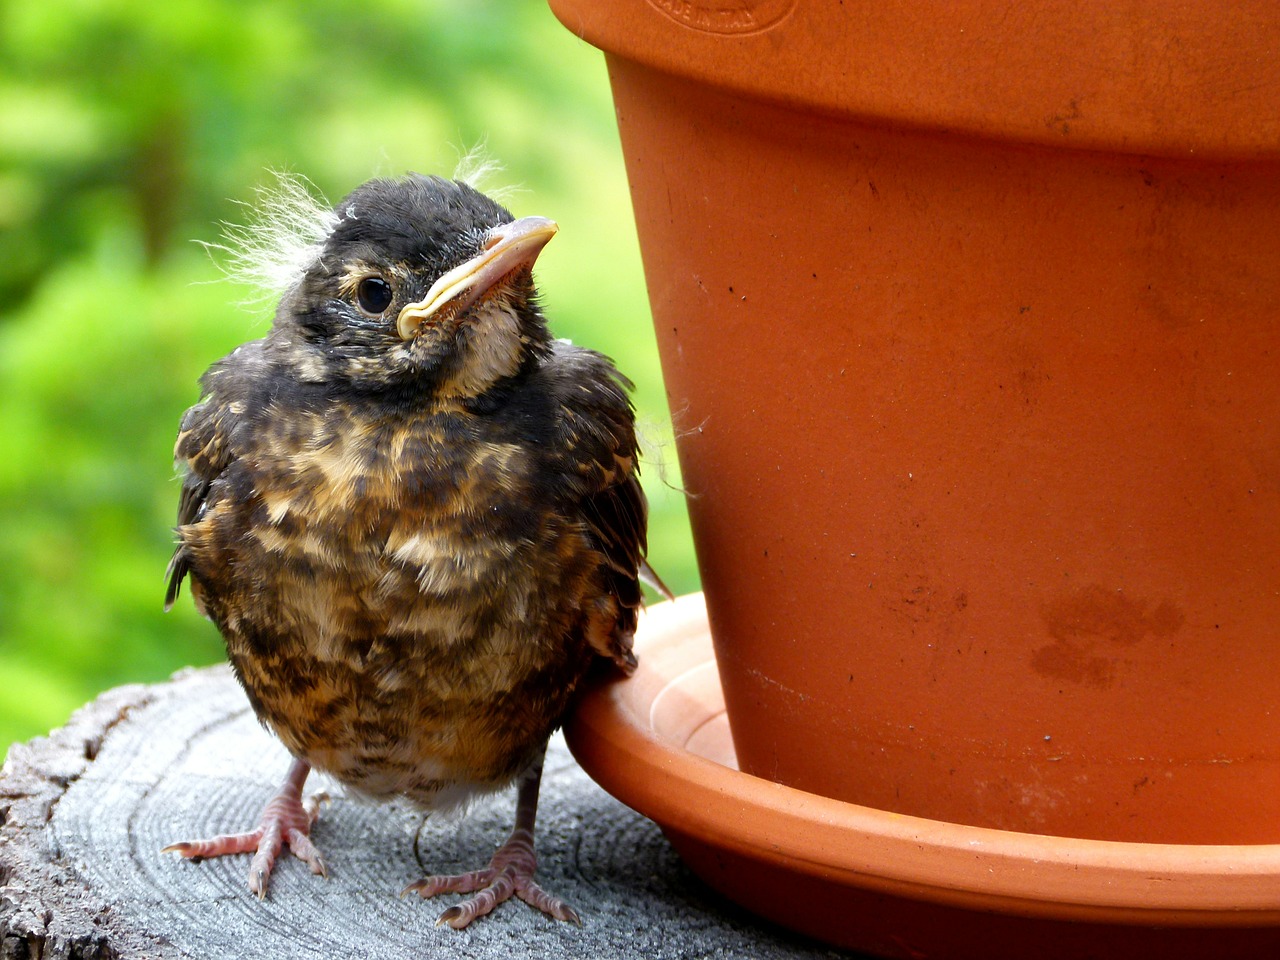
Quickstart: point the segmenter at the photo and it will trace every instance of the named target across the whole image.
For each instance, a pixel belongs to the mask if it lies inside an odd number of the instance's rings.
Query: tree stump
[[[559,737],[552,741],[543,782],[538,835],[539,881],[574,905],[585,919],[582,928],[548,919],[515,900],[461,932],[435,926],[436,917],[458,897],[397,897],[406,885],[431,872],[455,873],[483,866],[511,828],[513,793],[481,802],[466,816],[429,817],[406,803],[369,804],[344,795],[341,787],[314,773],[307,788],[331,794],[311,834],[331,869],[329,878],[317,877],[287,854],[278,862],[266,901],[258,901],[246,888],[247,854],[192,863],[158,851],[171,841],[250,829],[290,762],[282,746],[258,724],[228,668],[184,670],[165,685],[118,687],[82,709],[50,736],[12,747],[0,777],[0,958],[288,958],[523,957],[817,957],[829,952],[767,929],[715,898],[684,868],[656,826],[606,795],[577,767]]]

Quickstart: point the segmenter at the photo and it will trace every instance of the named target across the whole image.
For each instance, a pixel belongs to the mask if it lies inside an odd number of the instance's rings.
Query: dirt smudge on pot
[[[1122,590],[1095,584],[1063,594],[1042,608],[1042,618],[1052,642],[1035,650],[1031,658],[1032,668],[1047,678],[1102,688],[1110,687],[1115,681],[1117,666],[1124,661],[1123,649],[1137,645],[1146,638],[1166,638],[1178,633],[1185,621],[1185,615],[1178,605],[1167,599],[1155,601],[1129,595]]]

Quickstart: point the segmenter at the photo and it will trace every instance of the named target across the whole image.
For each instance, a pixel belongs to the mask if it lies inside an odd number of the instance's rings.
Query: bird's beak
[[[527,217],[494,227],[488,234],[483,249],[479,254],[445,273],[430,288],[423,299],[405,306],[397,317],[397,332],[403,340],[410,340],[421,326],[447,305],[453,305],[455,315],[468,307],[515,270],[532,265],[544,246],[559,229],[554,221],[540,217]]]

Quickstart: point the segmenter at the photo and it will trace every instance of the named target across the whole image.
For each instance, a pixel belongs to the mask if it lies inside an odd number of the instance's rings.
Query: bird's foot
[[[283,847],[287,846],[292,855],[304,862],[314,874],[327,877],[327,868],[318,850],[309,838],[310,829],[318,815],[320,804],[329,798],[323,792],[310,798],[304,803],[300,798],[302,785],[310,768],[298,760],[291,769],[283,787],[265,806],[255,829],[244,833],[223,835],[208,839],[176,842],[164,848],[161,852],[175,852],[185,858],[197,861],[206,858],[238,853],[253,852],[248,879],[249,889],[260,899],[265,897],[271,872]]]
[[[441,893],[477,893],[473,897],[448,908],[438,917],[437,924],[461,930],[474,920],[491,912],[497,905],[510,899],[513,895],[553,918],[581,925],[581,919],[576,911],[564,901],[542,889],[532,880],[537,869],[531,832],[518,828],[494,855],[488,868],[462,874],[429,876],[406,887],[401,896],[413,892],[426,899]]]

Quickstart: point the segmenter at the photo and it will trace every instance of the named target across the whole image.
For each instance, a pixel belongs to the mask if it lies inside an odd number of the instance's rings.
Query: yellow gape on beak
[[[402,339],[407,340],[414,336],[420,327],[447,305],[452,305],[457,313],[466,309],[500,281],[518,268],[531,266],[544,246],[558,230],[557,223],[546,218],[533,216],[524,218],[492,228],[481,253],[446,272],[432,286],[422,300],[405,306],[397,317],[397,332]]]

